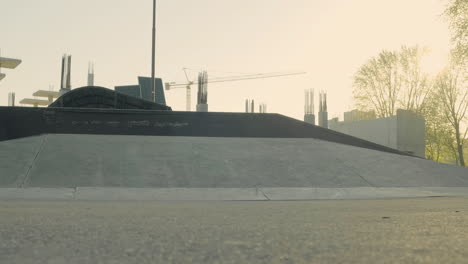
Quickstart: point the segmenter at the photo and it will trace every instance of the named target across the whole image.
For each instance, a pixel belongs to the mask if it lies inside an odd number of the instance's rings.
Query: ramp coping
[[[344,200],[351,199],[356,200],[379,199],[415,198],[438,197],[468,197],[468,187],[420,187],[384,188],[366,187],[344,188],[130,188],[108,187],[78,187],[76,188],[0,188],[0,200],[43,200],[98,201],[113,201],[117,200],[128,201],[283,201],[300,200],[304,201],[311,200]]]

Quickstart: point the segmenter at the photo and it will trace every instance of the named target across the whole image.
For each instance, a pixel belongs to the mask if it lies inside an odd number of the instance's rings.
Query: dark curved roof
[[[158,110],[163,110],[172,111],[171,107],[123,94],[107,88],[94,86],[87,86],[72,90],[61,96],[56,101],[49,105],[49,107],[90,108],[127,109]]]

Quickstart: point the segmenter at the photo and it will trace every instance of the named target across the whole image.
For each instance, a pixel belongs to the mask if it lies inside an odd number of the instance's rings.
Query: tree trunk
[[[457,125],[456,130],[456,137],[457,147],[458,157],[460,165],[460,166],[465,167],[464,155],[463,150],[463,146],[461,142],[459,127]]]

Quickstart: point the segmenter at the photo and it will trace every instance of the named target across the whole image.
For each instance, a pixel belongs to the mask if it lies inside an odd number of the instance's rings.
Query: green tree
[[[422,114],[425,118],[426,124],[426,135],[425,139],[426,143],[426,158],[439,162],[450,162],[457,161],[453,146],[455,141],[450,124],[441,110],[441,102],[435,93],[431,93],[426,100],[426,107],[423,107]]]
[[[395,115],[397,109],[411,110],[422,115],[426,121],[426,150],[428,158],[436,161],[447,162],[456,162],[464,167],[463,145],[467,131],[461,131],[468,107],[466,88],[463,83],[465,74],[462,67],[451,67],[438,75],[433,81],[427,73],[422,71],[421,62],[424,56],[428,53],[427,49],[416,46],[411,47],[404,46],[398,51],[383,51],[377,56],[372,58],[360,68],[354,76],[353,91],[354,98],[358,108],[362,110],[375,110],[378,117],[386,117]]]
[[[465,166],[464,151],[464,145],[468,131],[465,123],[468,116],[468,88],[467,84],[466,69],[461,65],[453,62],[437,76],[434,85],[436,95],[440,103],[440,109],[449,123],[455,139],[453,146],[453,149],[456,154],[457,163],[462,166]]]

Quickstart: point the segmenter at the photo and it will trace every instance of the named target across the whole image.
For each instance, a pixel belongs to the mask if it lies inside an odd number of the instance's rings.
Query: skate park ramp
[[[434,162],[419,158],[309,138],[247,138],[144,136],[64,134],[46,134],[0,142],[0,199],[18,199],[159,200],[297,200],[320,199],[350,199],[449,196],[465,196],[468,192],[468,169]]]

